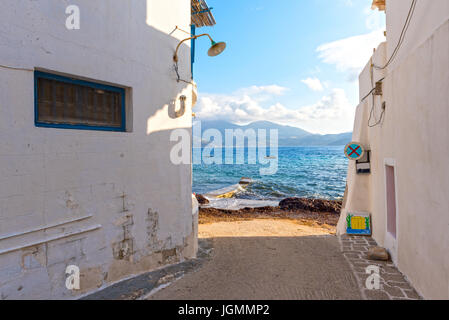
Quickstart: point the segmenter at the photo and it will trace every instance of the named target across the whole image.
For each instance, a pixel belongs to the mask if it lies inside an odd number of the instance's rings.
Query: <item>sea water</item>
[[[218,149],[222,157],[222,164],[193,164],[193,193],[206,194],[216,190],[237,184],[242,177],[251,178],[253,182],[247,187],[236,193],[233,199],[221,200],[213,206],[218,207],[236,207],[249,206],[274,205],[284,198],[291,197],[297,197],[331,199],[339,199],[343,197],[346,183],[346,177],[348,161],[344,155],[344,146],[333,146],[329,147],[279,147],[277,159],[278,165],[276,174],[270,175],[260,175],[260,168],[268,165],[258,164],[235,164],[225,164],[225,154],[224,149]],[[234,147],[234,156],[237,151]],[[245,149],[246,155],[249,150]]]

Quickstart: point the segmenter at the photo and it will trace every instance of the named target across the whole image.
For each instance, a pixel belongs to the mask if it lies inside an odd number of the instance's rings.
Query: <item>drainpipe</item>
[[[191,79],[193,79],[193,65],[195,61],[195,43],[196,39],[194,38],[192,39],[191,40]],[[192,24],[191,27],[191,36],[195,36],[196,34],[196,28],[194,24]]]

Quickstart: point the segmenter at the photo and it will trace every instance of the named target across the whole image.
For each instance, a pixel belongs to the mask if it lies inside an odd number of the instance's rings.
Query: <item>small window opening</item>
[[[57,75],[36,71],[35,76],[35,126],[77,129],[103,130],[114,131],[126,131],[125,112],[125,88],[116,87],[87,81],[74,79]]]

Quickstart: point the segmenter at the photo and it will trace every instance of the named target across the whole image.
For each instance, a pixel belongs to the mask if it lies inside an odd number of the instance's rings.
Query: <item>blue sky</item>
[[[227,41],[227,50],[218,57],[210,58],[206,54],[210,44],[205,37],[197,40],[194,76],[199,88],[200,98],[195,110],[199,120],[224,119],[242,124],[258,120],[269,120],[284,124],[294,125],[316,133],[338,133],[352,130],[352,121],[358,98],[357,75],[368,60],[374,48],[383,40],[385,14],[370,10],[371,0],[207,0],[217,21],[217,26],[198,29],[197,33],[209,32],[216,41]]]

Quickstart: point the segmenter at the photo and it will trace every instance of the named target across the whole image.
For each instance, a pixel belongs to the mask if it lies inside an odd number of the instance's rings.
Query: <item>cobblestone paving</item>
[[[374,261],[366,259],[366,255],[370,247],[378,246],[375,240],[370,237],[363,237],[344,235],[339,238],[343,254],[349,263],[352,269],[361,289],[362,298],[369,300],[415,300],[422,299],[419,295],[402,274],[391,261],[384,262],[382,261]],[[380,289],[375,289],[371,290],[366,288],[365,282],[370,275],[366,273],[366,268],[373,265],[379,266],[380,272]]]

